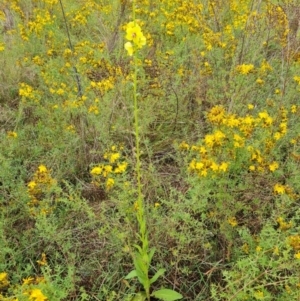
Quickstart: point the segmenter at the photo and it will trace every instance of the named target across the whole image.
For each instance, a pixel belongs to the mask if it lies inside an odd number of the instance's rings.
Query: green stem
[[[140,149],[139,117],[138,98],[137,90],[138,60],[137,56],[135,51],[134,53],[134,76],[133,80],[134,112],[134,122],[135,136],[136,158],[136,166],[137,188],[137,218],[139,225],[140,240],[142,245],[142,258],[149,258],[148,255],[149,251],[148,244],[148,240],[146,228],[146,222],[144,212],[144,202],[142,193],[141,172]],[[150,283],[148,273],[150,263],[147,261],[145,264],[146,268],[145,273],[147,280],[143,284],[145,291],[147,300],[150,301]],[[136,1],[134,0],[133,3],[133,21],[136,22],[135,17],[135,7]]]

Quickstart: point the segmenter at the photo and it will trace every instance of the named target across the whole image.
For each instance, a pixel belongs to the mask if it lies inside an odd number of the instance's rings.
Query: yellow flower
[[[30,181],[27,185],[30,190],[32,190],[36,187],[37,183],[34,181]]]
[[[195,169],[197,170],[201,170],[204,166],[205,165],[201,162],[197,162],[195,165]]]
[[[204,138],[206,146],[210,147],[211,149],[214,145],[214,135],[208,134],[204,137]]]
[[[272,162],[269,166],[269,170],[273,172],[277,169],[278,169],[279,166],[277,162],[273,161],[275,162]]]
[[[0,289],[5,287],[9,285],[8,276],[9,275],[5,272],[1,272],[3,273],[0,273]]]
[[[33,289],[30,293],[29,298],[30,300],[37,301],[46,301],[47,299],[47,297],[43,295],[42,291],[39,289]]]
[[[254,67],[254,65],[252,64],[241,64],[243,65],[238,65],[236,68],[237,72],[239,72],[241,74],[246,75],[253,71]]]
[[[264,298],[264,293],[261,291],[256,291],[254,294],[255,299],[258,300],[263,300]]]
[[[292,228],[293,225],[292,222],[285,222],[283,218],[282,217],[278,217],[280,218],[277,218],[277,223],[278,221],[280,230],[284,231],[289,229]]]
[[[210,167],[214,172],[218,171],[219,167],[218,164],[217,164],[214,162],[213,161]]]
[[[40,165],[38,168],[38,169],[40,173],[44,173],[48,172],[47,167],[44,165]]]
[[[285,193],[285,186],[278,183],[276,183],[273,189],[274,192],[278,194],[282,194]]]
[[[299,259],[300,259],[300,252],[297,252],[294,256],[294,258]]]
[[[227,220],[229,224],[233,227],[235,227],[239,224],[238,223],[235,217],[229,217],[231,218],[227,218],[229,219]]]
[[[225,172],[227,171],[228,167],[228,163],[224,162],[222,162],[219,167],[219,170]]]
[[[125,172],[128,164],[129,163],[125,162],[120,164],[119,162],[118,164],[114,171],[114,173],[121,173]]]
[[[33,277],[27,277],[29,278],[24,278],[23,281],[22,285],[28,285],[32,283],[33,283],[34,279]]]
[[[294,76],[293,78],[299,85],[300,83],[300,76]]]
[[[249,252],[249,245],[246,243],[245,242],[241,248],[247,255]]]
[[[259,77],[256,81],[256,83],[261,85],[264,84],[264,80],[263,80],[260,78]]]
[[[109,161],[110,163],[114,163],[120,158],[120,154],[118,153],[112,153],[110,156]]]
[[[44,253],[42,253],[42,257],[41,260],[37,260],[37,263],[42,266],[47,265],[47,263],[46,254]]]
[[[107,174],[108,176],[110,172],[111,174],[113,167],[110,165],[106,165],[104,168],[103,172],[103,176],[106,177],[107,177]]]
[[[114,179],[110,178],[108,178],[106,182],[106,189],[109,190],[113,187],[115,182]]]
[[[91,171],[90,173],[93,175],[100,175],[102,172],[102,167],[94,167]]]
[[[134,51],[134,50],[133,46],[131,42],[126,42],[124,45],[125,50],[127,50],[129,56],[132,56]]]
[[[16,138],[17,138],[17,133],[13,131],[8,131],[7,133],[7,137]]]
[[[129,22],[126,26],[126,39],[133,42],[138,48],[142,48],[142,46],[146,45],[146,39],[141,30],[141,27],[135,22]]]
[[[291,107],[291,111],[292,113],[296,113],[297,111],[297,106],[296,105],[292,105]]]
[[[219,124],[221,123],[225,116],[225,111],[224,107],[220,106],[215,106],[208,112],[207,116],[208,120],[212,123]]]
[[[137,200],[136,202],[134,202],[133,208],[136,212],[139,208]]]

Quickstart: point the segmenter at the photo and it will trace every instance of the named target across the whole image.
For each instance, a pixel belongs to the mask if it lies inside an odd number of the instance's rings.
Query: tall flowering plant
[[[139,226],[139,230],[138,237],[141,243],[134,245],[135,251],[132,255],[135,269],[132,271],[125,277],[126,279],[137,278],[145,290],[138,293],[133,300],[145,300],[150,301],[150,297],[154,297],[166,301],[178,300],[182,298],[182,295],[170,289],[162,289],[154,291],[150,293],[150,286],[161,276],[165,273],[165,269],[159,269],[151,279],[149,276],[149,272],[151,261],[155,252],[155,248],[149,248],[149,244],[147,228],[147,223],[145,215],[145,206],[142,192],[141,173],[140,148],[139,122],[138,113],[137,88],[137,75],[138,71],[137,56],[137,51],[146,45],[146,39],[140,26],[134,21],[129,22],[126,26],[126,38],[127,42],[123,45],[129,56],[133,56],[134,62],[133,92],[134,106],[134,114],[136,154],[136,167],[135,165],[137,181],[137,199],[135,203],[136,216]]]

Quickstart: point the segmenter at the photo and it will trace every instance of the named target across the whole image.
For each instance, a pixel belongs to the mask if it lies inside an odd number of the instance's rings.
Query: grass
[[[299,5],[293,0],[278,1],[234,0],[226,1],[136,1],[135,16],[147,42],[132,58],[124,48],[126,41],[126,25],[134,19],[131,2],[96,0],[81,1],[33,0],[0,1],[0,65],[0,167],[0,300],[107,300],[137,301],[145,299],[143,284],[135,279],[124,279],[135,268],[132,259],[136,245],[140,243],[141,220],[137,221],[137,161],[135,114],[139,117],[140,188],[145,209],[146,233],[150,248],[156,249],[149,268],[149,279],[162,269],[167,271],[150,286],[150,294],[166,286],[182,294],[184,300],[299,300],[299,272],[300,254],[299,214],[300,106]],[[135,108],[133,99],[134,65],[138,70],[135,84],[138,104]]]

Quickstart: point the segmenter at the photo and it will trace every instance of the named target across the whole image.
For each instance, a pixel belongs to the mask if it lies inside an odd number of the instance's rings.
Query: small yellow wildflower
[[[93,175],[100,175],[102,172],[103,168],[101,167],[94,167],[91,171],[90,173]]]
[[[239,224],[238,223],[235,217],[229,217],[231,218],[227,218],[229,219],[227,220],[229,224],[233,227],[235,227]]]
[[[277,169],[278,169],[279,165],[275,160],[274,162],[272,162],[269,166],[269,170],[273,172]]]
[[[214,145],[214,135],[208,134],[204,137],[204,138],[206,146],[212,148]]]
[[[110,156],[109,161],[111,164],[115,163],[120,157],[120,153],[112,153]]]
[[[264,293],[261,291],[256,291],[254,294],[255,299],[259,300],[263,300],[264,298]]]
[[[27,185],[30,190],[33,190],[37,185],[38,184],[34,181],[30,181]]]
[[[133,208],[136,212],[139,208],[137,200],[136,202],[134,202]]]
[[[207,169],[203,169],[202,171],[201,169],[200,176],[206,177],[207,175]]]
[[[242,247],[241,246],[242,251],[246,253],[247,255],[249,252],[249,245],[246,243],[244,243]]]
[[[300,259],[300,252],[297,252],[294,256],[294,258],[299,259]]]
[[[156,202],[154,205],[155,209],[156,208],[160,207],[160,203]]]
[[[279,229],[283,231],[287,230],[291,228],[292,228],[293,225],[292,222],[285,222],[283,218],[282,217],[278,217],[280,218],[277,218],[277,221],[279,225]]]
[[[285,186],[278,183],[275,184],[273,189],[274,193],[280,194],[284,194],[285,192]]]
[[[210,122],[213,123],[218,124],[222,123],[222,121],[225,116],[225,111],[224,107],[220,106],[215,106],[207,113],[207,117]]]
[[[214,162],[213,161],[210,167],[214,172],[218,171],[219,167],[218,164],[217,164]]]
[[[291,107],[291,111],[292,113],[296,113],[297,111],[297,106],[296,105],[292,105]]]
[[[26,278],[25,278],[21,281],[23,282],[22,285],[28,285],[34,282],[34,278],[32,277],[28,277]]]
[[[106,182],[106,189],[109,190],[113,187],[115,182],[114,179],[110,178],[108,178]]]
[[[112,172],[113,168],[111,165],[108,165],[104,166],[104,168],[103,173],[102,173],[104,177],[106,177]]]
[[[294,76],[293,78],[299,85],[300,83],[300,76]]]
[[[37,260],[37,263],[42,266],[47,265],[47,263],[46,254],[44,253],[42,253],[42,257],[41,260]]]
[[[121,173],[125,172],[128,164],[126,163],[128,162],[124,162],[122,163],[118,163],[117,167],[115,168],[114,173]]]
[[[275,89],[274,93],[276,94],[280,94],[281,92],[281,90],[279,89]]]
[[[197,162],[195,166],[196,171],[197,170],[201,170],[204,166],[205,165],[201,162]]]
[[[38,167],[38,171],[41,173],[47,173],[48,171],[46,166],[45,165],[41,165]]]
[[[261,252],[262,248],[261,246],[257,246],[256,249],[257,254],[258,253]]]
[[[0,289],[5,287],[9,285],[8,276],[9,275],[5,272],[1,272],[0,275]]]
[[[256,81],[257,84],[262,85],[264,84],[264,80],[263,80],[260,78],[259,77]]]
[[[219,170],[225,172],[227,171],[228,167],[228,163],[224,162],[222,162],[219,167]]]
[[[13,131],[8,131],[7,133],[7,137],[13,138],[17,138],[17,133]]]
[[[133,46],[131,42],[126,42],[124,45],[125,50],[127,50],[129,56],[132,56],[134,52],[134,50]]]
[[[241,74],[246,75],[253,71],[254,69],[254,65],[252,64],[241,64],[243,65],[238,65],[236,68],[237,72],[239,72]]]
[[[43,295],[43,294],[41,290],[36,288],[36,289],[31,290],[30,294],[29,295],[29,300],[38,301],[46,301],[47,299],[47,297]]]
[[[254,105],[252,104],[248,104],[248,106],[247,106],[249,110],[253,110],[254,109]]]

